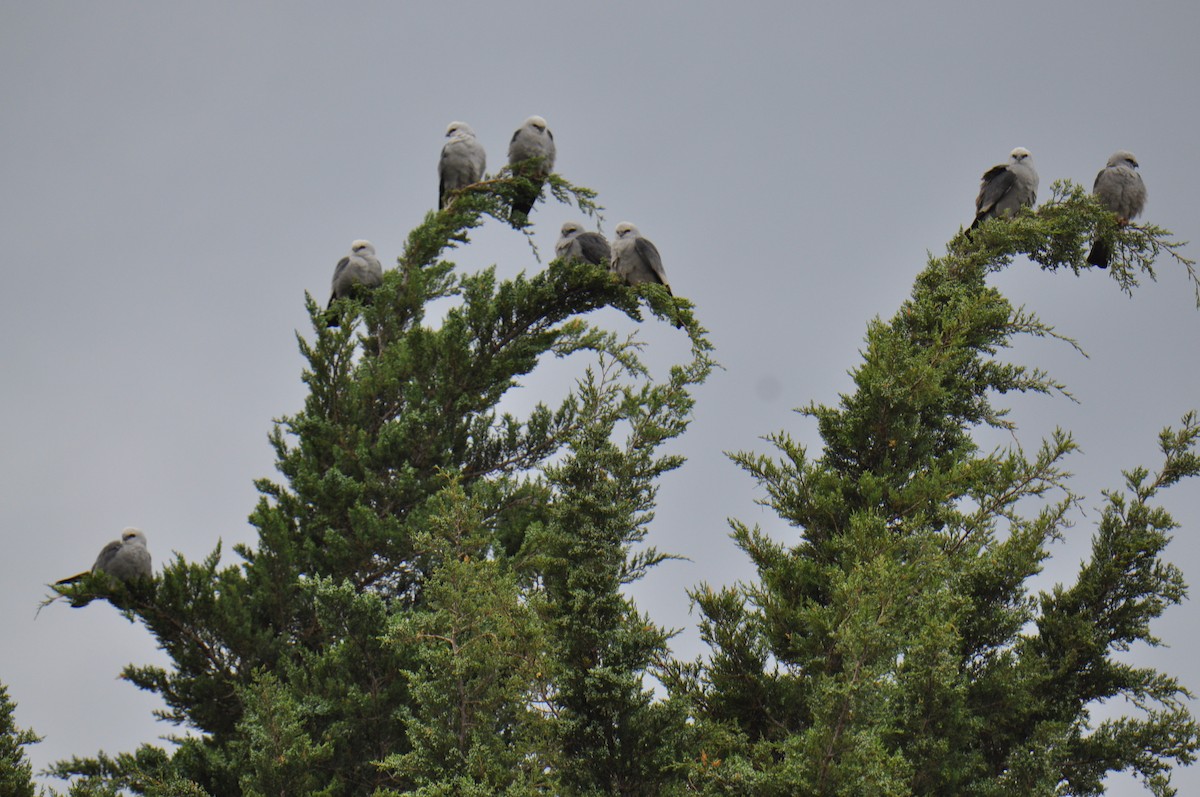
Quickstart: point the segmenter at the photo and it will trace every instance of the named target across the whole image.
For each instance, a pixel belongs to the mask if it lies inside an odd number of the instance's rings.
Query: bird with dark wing
[[[1039,180],[1030,151],[1021,146],[1012,150],[1008,162],[994,166],[983,174],[979,193],[976,200],[976,216],[969,230],[973,230],[989,218],[1013,216],[1021,207],[1029,207],[1035,203]]]
[[[54,582],[56,586],[73,584],[91,574],[104,573],[125,583],[131,583],[152,578],[152,563],[144,533],[138,529],[130,527],[123,530],[120,540],[114,540],[104,545],[91,570]],[[86,605],[91,601],[90,597],[72,598],[72,606],[77,608]]]
[[[463,122],[455,121],[450,123],[446,131],[447,142],[443,146],[438,166],[439,182],[439,209],[445,209],[450,194],[472,184],[479,182],[483,177],[486,165],[486,153],[471,127]]]
[[[1119,150],[1110,157],[1105,168],[1098,173],[1094,185],[1093,193],[1099,202],[1117,217],[1118,224],[1123,226],[1142,213],[1147,199],[1147,192],[1142,178],[1138,170],[1139,165],[1134,155],[1128,151]],[[1087,262],[1100,268],[1107,268],[1111,258],[1111,245],[1106,241],[1097,236],[1088,255]]]
[[[355,240],[352,244],[350,254],[340,259],[335,268],[331,283],[331,295],[326,311],[332,310],[334,301],[358,294],[364,288],[374,288],[382,284],[382,265],[376,256],[374,246],[367,240]],[[327,325],[334,328],[340,324],[336,313],[327,312]]]
[[[609,242],[599,233],[585,230],[582,224],[575,222],[565,222],[561,229],[560,237],[555,247],[556,256],[561,259],[581,261],[596,265],[608,263],[611,259],[611,250]]]
[[[663,285],[669,294],[673,294],[667,280],[658,249],[649,239],[643,237],[633,223],[623,222],[616,226],[616,239],[612,245],[612,255],[611,270],[622,278],[627,284],[632,285],[649,282]]]
[[[508,161],[513,174],[529,180],[531,184],[529,188],[520,190],[513,201],[512,210],[518,221],[527,218],[534,204],[540,196],[545,179],[553,170],[556,156],[556,148],[553,136],[545,120],[539,116],[530,116],[514,133],[508,149]]]

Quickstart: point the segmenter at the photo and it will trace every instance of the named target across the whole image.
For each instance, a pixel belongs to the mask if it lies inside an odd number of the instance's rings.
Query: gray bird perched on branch
[[[331,309],[334,301],[356,294],[361,287],[370,288],[378,287],[382,282],[382,267],[376,255],[374,246],[367,240],[355,240],[352,244],[350,254],[340,259],[336,266],[332,279],[330,300],[327,306],[327,311]],[[336,313],[327,313],[327,324],[330,328],[340,325]]]
[[[120,540],[114,540],[104,545],[91,570],[54,582],[56,586],[71,584],[79,581],[90,574],[104,573],[123,582],[128,583],[152,578],[152,564],[144,533],[138,529],[130,527],[123,530]],[[81,607],[90,602],[91,598],[79,598],[72,601],[73,607]]]
[[[599,266],[612,260],[610,245],[605,237],[597,232],[585,231],[583,225],[577,222],[567,222],[562,225],[560,237],[555,247],[556,256],[561,259],[582,261]]]
[[[669,294],[673,294],[667,280],[658,249],[651,241],[641,236],[639,231],[632,223],[622,222],[616,226],[616,238],[612,245],[612,255],[611,270],[620,276],[629,286],[648,282],[662,284]]]
[[[439,209],[445,209],[449,194],[482,180],[486,165],[486,156],[485,151],[471,127],[464,122],[454,121],[447,127],[446,134],[447,141],[443,146],[438,166],[439,182]]]
[[[539,196],[546,177],[553,171],[556,155],[556,148],[553,136],[545,120],[539,116],[530,116],[514,133],[508,149],[508,161],[514,175],[526,178],[533,184],[529,189],[519,190],[514,198],[512,207],[513,213],[527,217]]]
[[[989,218],[1013,216],[1021,207],[1031,206],[1035,203],[1039,180],[1030,152],[1021,146],[1012,150],[1008,162],[994,166],[983,174],[979,193],[976,200],[976,216],[969,230],[973,230]]]
[[[1148,195],[1142,178],[1137,170],[1139,165],[1134,155],[1127,151],[1121,150],[1113,154],[1108,160],[1105,168],[1098,173],[1094,185],[1093,194],[1102,205],[1116,216],[1118,224],[1123,226],[1142,213]],[[1111,248],[1107,242],[1097,236],[1087,259],[1088,264],[1107,269],[1111,258]]]

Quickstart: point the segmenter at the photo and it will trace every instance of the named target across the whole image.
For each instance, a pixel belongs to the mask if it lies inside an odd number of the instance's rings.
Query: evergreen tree
[[[25,754],[24,747],[41,741],[32,731],[19,729],[15,724],[15,706],[8,694],[7,687],[0,683],[0,794],[9,797],[33,797],[36,793],[32,777],[32,768]]]
[[[507,176],[466,188],[412,232],[397,268],[370,295],[335,301],[336,328],[310,296],[311,337],[298,337],[309,391],[303,410],[278,422],[271,438],[283,482],[260,480],[261,500],[251,516],[259,544],[237,547],[242,566],[221,566],[219,546],[204,562],[170,561],[151,590],[122,592],[91,580],[59,591],[102,595],[145,625],[172,659],[172,668],[129,666],[124,677],[166,700],[165,718],[192,730],[171,753],[149,745],[130,755],[77,759],[57,765],[59,776],[82,775],[80,788],[150,793],[165,783],[211,795],[517,794],[560,793],[560,783],[601,784],[610,763],[623,783],[662,776],[669,762],[640,752],[660,745],[667,723],[685,721],[653,705],[640,683],[652,660],[664,656],[667,634],[636,612],[618,589],[661,559],[654,551],[631,552],[644,535],[657,477],[680,463],[657,449],[685,429],[691,409],[690,390],[710,373],[709,347],[687,304],[656,286],[626,287],[600,266],[553,261],[537,274],[498,281],[494,268],[464,276],[442,255],[488,217],[506,220],[513,193],[529,181]],[[585,314],[609,305],[640,321],[644,310],[687,327],[693,358],[656,382],[638,358],[640,345],[587,322]],[[555,403],[542,401],[523,419],[498,408],[512,387],[547,356],[579,360],[578,382]],[[551,175],[549,191],[594,213],[593,195]],[[597,761],[583,762],[579,753],[607,718],[616,718]],[[440,325],[425,323],[429,302],[455,300]]]
[[[1200,471],[1200,421],[1191,413],[1161,437],[1164,465],[1153,474],[1141,467],[1125,474],[1126,490],[1110,492],[1087,559],[1073,584],[1034,594],[1029,584],[1069,523],[1069,511],[1077,501],[1062,462],[1076,448],[1069,434],[1057,430],[1031,457],[1019,448],[982,452],[971,435],[979,426],[1014,428],[994,399],[1009,392],[1066,392],[1049,375],[996,357],[1015,335],[1058,336],[1035,316],[1010,304],[986,279],[1023,254],[1046,269],[1080,271],[1091,231],[1116,237],[1112,277],[1130,292],[1163,251],[1175,257],[1196,284],[1192,263],[1178,256],[1165,231],[1152,226],[1117,228],[1082,189],[1061,183],[1042,207],[959,236],[918,276],[911,296],[890,321],[869,324],[864,361],[853,373],[855,389],[835,407],[808,406],[824,445],[816,458],[786,432],[772,436],[776,456],[741,452],[733,457],[766,491],[764,502],[796,531],[791,541],[779,543],[756,527],[733,521],[733,537],[758,570],[754,583],[718,590],[702,586],[693,592],[712,657],[673,669],[670,686],[695,715],[699,740],[688,775],[688,791],[732,795],[1089,795],[1101,793],[1105,773],[1132,769],[1155,795],[1170,794],[1169,767],[1194,760],[1198,729],[1185,705],[1190,693],[1173,677],[1126,663],[1119,655],[1137,641],[1157,645],[1149,623],[1186,591],[1180,571],[1161,557],[1174,522],[1156,502],[1160,490]],[[1125,716],[1094,722],[1091,713],[1102,701],[1119,707],[1123,699],[1136,708]]]

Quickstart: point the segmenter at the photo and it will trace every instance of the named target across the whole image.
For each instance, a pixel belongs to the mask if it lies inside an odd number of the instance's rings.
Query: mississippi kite
[[[445,209],[449,194],[466,186],[479,182],[483,176],[486,164],[486,154],[471,127],[464,122],[454,121],[448,127],[446,133],[447,141],[443,147],[438,165],[439,183],[439,209]]]
[[[335,300],[354,295],[360,291],[360,286],[371,289],[382,284],[382,268],[380,262],[376,256],[374,246],[367,240],[355,240],[352,244],[350,254],[344,257],[337,263],[332,279],[330,299],[326,310],[331,309]],[[338,320],[335,314],[330,314],[326,324],[331,327],[338,326]]]
[[[508,150],[509,165],[514,175],[524,177],[532,183],[531,189],[519,191],[513,200],[513,213],[526,217],[539,197],[544,180],[553,170],[556,154],[556,149],[553,136],[544,119],[539,116],[530,116],[513,135]]]
[[[90,574],[104,573],[123,582],[128,583],[152,578],[152,568],[151,557],[146,546],[146,538],[143,532],[138,529],[130,527],[123,530],[120,540],[111,541],[103,547],[91,570],[55,582],[56,585],[65,585],[77,582]],[[82,607],[89,603],[92,598],[74,598],[71,606]]]
[[[1138,162],[1132,153],[1123,150],[1115,152],[1108,160],[1105,168],[1098,173],[1094,185],[1093,193],[1100,203],[1117,217],[1118,224],[1123,226],[1142,213],[1148,195],[1141,176],[1138,172]],[[1107,242],[1097,237],[1087,258],[1088,264],[1107,269],[1111,256],[1111,248]]]
[[[976,202],[976,217],[970,228],[974,229],[989,218],[1013,216],[1021,207],[1032,206],[1036,200],[1039,179],[1029,151],[1021,146],[1012,150],[1008,162],[994,166],[983,174],[979,193]]]
[[[669,294],[673,295],[665,274],[660,255],[655,245],[649,240],[643,237],[633,223],[623,222],[616,226],[616,238],[612,245],[612,259],[610,269],[630,285],[648,282],[662,284]]]
[[[607,240],[599,233],[585,230],[579,222],[565,222],[561,229],[561,236],[555,247],[556,256],[561,259],[581,261],[596,265],[600,265],[612,259],[610,246]]]

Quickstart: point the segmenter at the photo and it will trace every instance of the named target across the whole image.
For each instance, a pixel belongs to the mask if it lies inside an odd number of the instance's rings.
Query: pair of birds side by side
[[[152,579],[152,562],[145,535],[140,529],[130,527],[124,529],[119,540],[113,540],[103,547],[91,569],[67,578],[55,582],[56,587],[76,583],[91,574],[104,573],[126,584]],[[92,598],[77,598],[72,600],[72,606],[77,608],[88,604]]]
[[[620,276],[627,284],[654,283],[663,285],[669,294],[673,295],[657,247],[629,222],[622,222],[616,226],[616,240],[611,244],[599,233],[585,230],[579,222],[566,222],[561,229],[561,235],[555,247],[557,258],[578,260],[597,265],[607,265],[610,271]]]
[[[530,184],[518,190],[512,204],[513,218],[527,218],[539,196],[545,180],[553,170],[556,157],[556,147],[553,136],[544,118],[535,115],[528,118],[513,134],[508,147],[508,164],[513,175],[527,179]],[[486,153],[471,127],[463,121],[450,122],[446,132],[447,142],[443,147],[438,166],[439,184],[439,209],[445,209],[453,193],[480,181],[483,177],[486,165]]]
[[[1013,216],[1020,208],[1032,206],[1035,202],[1039,179],[1029,150],[1019,147],[1012,151],[1008,162],[994,166],[983,174],[979,193],[976,200],[976,216],[967,234],[989,218]],[[1147,195],[1135,155],[1120,149],[1110,157],[1104,169],[1099,172],[1093,185],[1093,193],[1102,205],[1116,216],[1119,224],[1124,226],[1143,211]],[[1111,256],[1111,249],[1105,241],[1097,237],[1087,258],[1088,264],[1107,269]]]
[[[610,244],[601,233],[585,230],[579,222],[567,222],[562,226],[560,238],[554,247],[558,259],[583,261],[594,265],[605,266],[629,285],[649,283],[662,285],[670,296],[674,295],[666,276],[659,251],[652,241],[642,236],[639,230],[630,222],[622,222],[616,226],[616,239]],[[675,319],[675,327],[682,329],[684,325],[681,320]]]

